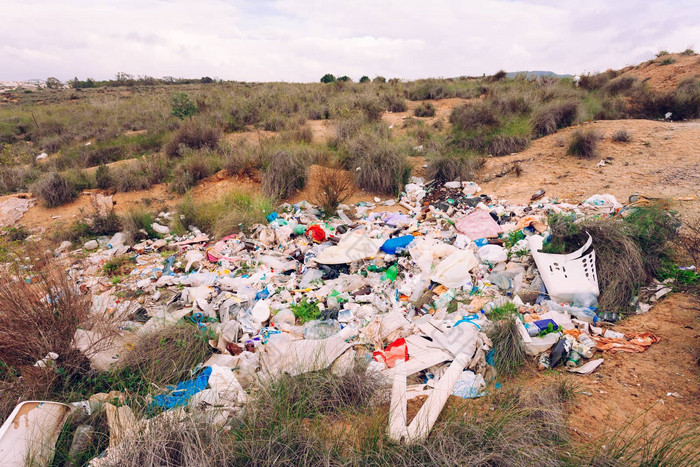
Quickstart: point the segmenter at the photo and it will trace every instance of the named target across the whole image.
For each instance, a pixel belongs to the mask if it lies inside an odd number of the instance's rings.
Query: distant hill
[[[534,79],[538,77],[547,77],[566,78],[570,78],[574,76],[570,74],[559,74],[549,71],[542,71],[534,70],[532,71],[526,71],[508,72],[507,75],[508,78],[513,78],[519,75],[524,74],[527,79]]]

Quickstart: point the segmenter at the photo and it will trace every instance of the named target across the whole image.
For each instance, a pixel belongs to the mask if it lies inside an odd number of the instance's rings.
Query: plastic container
[[[598,301],[596,295],[590,292],[584,292],[582,293],[575,293],[573,296],[573,306],[583,308],[590,308],[597,309],[598,305]]]
[[[324,339],[333,336],[338,333],[341,329],[340,323],[336,320],[314,320],[306,323],[303,327],[303,332],[305,339]]]
[[[599,318],[594,310],[590,308],[568,307],[568,306],[564,309],[577,319],[584,322],[595,324],[599,321]]]
[[[565,338],[561,338],[555,345],[551,352],[550,357],[550,362],[551,368],[554,368],[561,364],[565,362],[571,350],[572,346],[570,342]]]
[[[385,253],[393,255],[396,254],[397,250],[406,248],[414,239],[414,235],[407,235],[405,236],[397,237],[389,239],[384,242],[380,248]]]

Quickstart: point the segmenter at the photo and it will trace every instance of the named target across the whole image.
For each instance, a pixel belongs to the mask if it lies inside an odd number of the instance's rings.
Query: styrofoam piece
[[[595,263],[595,250],[591,248],[593,240],[589,233],[588,239],[584,246],[571,254],[549,254],[540,252],[545,238],[538,235],[531,235],[528,239],[532,255],[551,299],[558,302],[573,302],[574,294],[585,293],[591,293],[598,297],[599,289]]]

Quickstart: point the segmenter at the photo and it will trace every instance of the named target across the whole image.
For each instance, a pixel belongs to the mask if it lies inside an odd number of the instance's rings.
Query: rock
[[[84,249],[88,250],[92,250],[97,249],[99,245],[97,241],[95,240],[91,240],[84,243]]]

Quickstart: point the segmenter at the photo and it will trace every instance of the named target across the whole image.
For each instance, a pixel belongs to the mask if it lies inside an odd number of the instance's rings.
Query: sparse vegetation
[[[429,102],[425,102],[418,106],[414,111],[414,115],[417,117],[434,117],[436,112],[433,104]]]
[[[304,188],[308,179],[308,166],[310,162],[306,154],[300,152],[294,153],[287,150],[276,150],[265,157],[263,164],[262,188],[265,194],[272,199],[284,199],[289,197],[299,190]]]
[[[322,166],[317,174],[318,184],[316,203],[323,208],[325,214],[330,215],[334,214],[340,204],[345,202],[349,198],[352,193],[353,187],[353,183],[351,175],[342,170],[340,167],[332,167]]]
[[[184,233],[191,224],[218,237],[222,237],[250,227],[256,223],[264,223],[266,215],[273,211],[273,203],[264,196],[246,193],[238,190],[233,190],[215,201],[207,202],[194,202],[191,197],[187,196],[179,207],[176,229]]]
[[[572,134],[567,148],[567,154],[576,156],[580,158],[592,159],[598,156],[597,148],[598,142],[602,139],[599,133],[595,130],[583,130],[579,129]]]
[[[52,172],[45,175],[35,182],[30,188],[33,194],[49,208],[63,205],[72,201],[78,196],[78,192],[73,183],[69,182],[65,177],[55,172]]]
[[[629,132],[627,130],[621,129],[612,134],[612,138],[611,136],[612,141],[617,142],[627,142],[631,141],[631,136]]]
[[[218,146],[220,137],[220,133],[214,128],[205,126],[199,123],[192,121],[187,121],[181,126],[172,139],[167,145],[165,149],[168,156],[173,157],[178,157],[184,154],[184,148],[195,149],[208,149],[215,150]]]
[[[428,179],[443,181],[464,180],[475,180],[476,172],[483,162],[483,160],[477,156],[466,154],[462,155],[456,154],[444,154],[433,156],[429,158],[427,173]]]
[[[521,337],[515,321],[518,318],[509,313],[502,313],[504,318],[495,322],[488,335],[493,344],[494,362],[497,372],[502,375],[511,376],[515,374],[525,364],[526,356]]]

